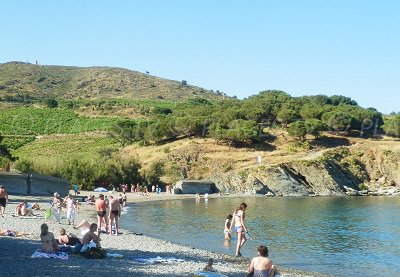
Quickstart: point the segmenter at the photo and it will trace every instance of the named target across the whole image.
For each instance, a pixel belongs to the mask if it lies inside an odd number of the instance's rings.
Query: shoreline
[[[215,260],[214,267],[218,272],[230,276],[246,276],[250,259],[244,258],[237,259],[232,256],[194,248],[189,245],[178,244],[144,235],[136,235],[122,228],[119,230],[123,233],[118,236],[101,234],[102,246],[107,252],[120,254],[124,255],[124,259],[116,259],[108,257],[104,260],[90,260],[82,257],[70,256],[68,261],[41,259],[34,259],[30,258],[34,251],[40,247],[39,233],[41,224],[46,223],[57,239],[59,230],[62,226],[67,231],[82,237],[71,225],[67,225],[66,220],[62,220],[62,224],[55,223],[53,219],[45,220],[42,216],[30,218],[12,216],[16,205],[21,201],[38,202],[41,207],[48,208],[51,197],[23,196],[9,195],[10,201],[7,206],[5,218],[0,218],[0,229],[11,229],[23,232],[30,233],[30,235],[16,238],[0,237],[0,242],[4,251],[0,255],[0,264],[6,274],[16,276],[30,276],[34,275],[47,276],[52,276],[60,274],[78,275],[93,274],[104,276],[111,274],[141,276],[193,276],[195,272],[202,269],[210,257]],[[194,198],[194,195],[168,195],[164,193],[147,196],[142,196],[128,193],[128,203],[141,203],[155,201],[174,200]],[[163,264],[142,264],[131,260],[132,257],[141,257],[154,258],[158,256],[165,258],[172,257],[185,260],[184,262]],[[282,268],[277,264],[282,276],[292,277],[296,276],[307,277],[324,277],[329,275],[320,273],[300,271],[300,270]],[[75,222],[77,225],[82,219],[87,219],[90,223],[95,222],[95,215],[94,206],[87,205],[82,203]],[[23,262],[24,267],[15,267],[16,262]],[[91,192],[82,192],[82,195],[99,194]],[[229,195],[223,197],[244,197],[237,195],[233,196]],[[220,197],[210,195],[209,198]],[[44,214],[41,210],[38,214]]]

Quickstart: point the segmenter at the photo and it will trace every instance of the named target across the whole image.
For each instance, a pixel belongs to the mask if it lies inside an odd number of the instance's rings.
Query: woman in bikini
[[[60,229],[60,234],[58,240],[60,244],[68,245],[70,246],[74,246],[78,243],[81,243],[80,239],[74,235],[70,233],[71,234],[66,234],[66,230],[63,228]]]
[[[58,248],[58,246],[53,233],[50,232],[49,233],[47,224],[42,224],[41,227],[41,232],[40,236],[42,243],[42,248],[41,246],[42,251],[49,253],[57,252]]]
[[[241,248],[246,241],[245,234],[247,233],[247,229],[244,223],[245,213],[246,207],[247,209],[247,204],[245,203],[241,203],[239,208],[236,209],[233,213],[234,230],[236,231],[238,237],[236,251],[235,257],[240,257],[242,256],[241,251],[240,253]],[[233,224],[231,224],[230,228],[230,232],[232,230]]]

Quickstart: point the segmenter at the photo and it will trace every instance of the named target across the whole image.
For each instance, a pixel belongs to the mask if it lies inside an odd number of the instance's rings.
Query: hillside
[[[21,98],[33,98],[84,99],[115,98],[132,99],[152,99],[183,100],[198,97],[209,99],[217,99],[222,97],[211,91],[177,81],[169,80],[134,71],[121,68],[103,67],[79,67],[44,65],[36,65],[28,63],[16,62],[10,62],[8,63],[0,64],[0,97],[7,100],[17,96]]]

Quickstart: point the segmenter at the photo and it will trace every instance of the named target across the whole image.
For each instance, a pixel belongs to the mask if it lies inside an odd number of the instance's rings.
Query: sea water
[[[226,217],[242,202],[246,202],[248,206],[245,218],[245,223],[252,238],[243,246],[242,254],[249,258],[257,255],[256,247],[262,244],[268,246],[270,258],[277,264],[287,268],[325,273],[337,276],[400,276],[400,197],[354,197],[274,198],[259,197],[239,198],[221,197],[219,198],[202,199],[198,203],[195,199],[171,200],[134,204],[122,218],[121,223],[124,228],[150,236],[207,250],[233,255],[235,254],[236,240],[235,233],[230,243],[224,240],[223,230]]]

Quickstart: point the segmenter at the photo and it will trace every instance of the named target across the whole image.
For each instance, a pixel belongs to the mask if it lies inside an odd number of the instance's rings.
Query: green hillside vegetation
[[[61,109],[26,107],[22,107],[20,108],[13,108],[0,110],[0,132],[4,135],[34,135],[57,134],[72,134],[95,131],[110,131],[115,124],[117,120],[116,118],[91,118],[80,116],[78,116],[72,111]]]
[[[221,93],[217,93],[194,86],[188,85],[185,80],[179,81],[174,81],[161,78],[142,73],[121,68],[101,67],[89,67],[85,68],[81,67],[37,65],[19,62],[11,62],[0,64],[0,98],[10,101],[29,101],[46,98],[71,99],[117,98],[133,99],[158,99],[181,100],[197,97],[212,99],[222,98]]]
[[[387,135],[399,137],[400,116],[396,115],[385,117],[376,109],[360,107],[353,99],[338,95],[330,96],[322,95],[294,97],[280,90],[263,91],[244,100],[228,98],[177,82],[170,81],[123,69],[107,68],[84,68],[49,66],[39,66],[21,63],[0,64],[0,116],[1,152],[0,167],[4,169],[15,168],[23,172],[35,172],[62,177],[73,182],[77,182],[87,189],[100,185],[106,186],[122,182],[148,184],[160,178],[166,182],[172,182],[180,178],[184,171],[194,178],[205,178],[217,169],[222,172],[237,171],[243,175],[253,166],[255,153],[268,159],[270,164],[300,159],[310,150],[345,145],[351,140]],[[133,83],[140,84],[140,89],[134,90]]]

